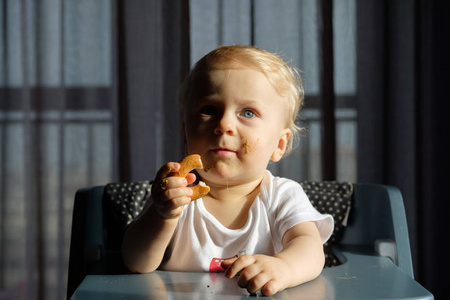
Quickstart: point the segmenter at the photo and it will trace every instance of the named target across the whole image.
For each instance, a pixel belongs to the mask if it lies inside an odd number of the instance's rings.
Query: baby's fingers
[[[185,187],[175,188],[169,189],[160,193],[159,197],[154,197],[152,194],[153,202],[154,207],[155,205],[156,210],[161,217],[166,218],[173,218],[177,217],[181,215],[182,207],[187,204],[191,202],[192,189]]]
[[[153,197],[169,199],[182,196],[189,196],[188,194],[191,192],[189,188],[186,187],[188,182],[185,178],[171,177],[167,177],[157,181],[155,180],[152,185],[152,191],[151,193]]]
[[[261,289],[261,293],[265,296],[271,296],[280,291],[284,290],[285,288],[282,283],[278,280],[274,280],[276,279],[272,280],[271,280],[264,285]]]
[[[152,185],[152,189],[151,194],[155,196],[165,192],[170,189],[187,185],[188,183],[184,178],[168,177],[172,175],[174,170],[178,170],[180,167],[179,163],[174,163],[170,162],[160,168],[155,177]]]
[[[169,162],[159,169],[155,177],[155,182],[158,181],[162,180],[162,179],[167,177],[172,173],[177,171],[180,169],[180,165],[179,163]]]
[[[228,260],[225,260],[222,264],[223,268],[226,269],[225,274],[227,278],[231,278],[235,276],[241,271],[245,268],[251,265],[255,262],[255,258],[251,255],[244,255],[240,257],[233,260],[232,262],[232,259]],[[227,269],[224,267],[228,265]]]
[[[221,263],[221,267],[225,270],[227,270],[234,262],[237,258],[238,257],[234,257],[234,258],[227,259],[222,261]]]

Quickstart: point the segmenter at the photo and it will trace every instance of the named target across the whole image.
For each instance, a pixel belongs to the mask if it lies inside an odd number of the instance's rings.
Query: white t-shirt
[[[259,193],[250,209],[247,222],[243,228],[237,229],[229,229],[221,224],[214,216],[207,211],[201,198],[185,206],[176,229],[166,252],[165,260],[161,265],[159,269],[173,271],[214,272],[224,271],[219,265],[224,259],[239,256],[243,254],[257,254],[274,255],[282,251],[282,239],[286,231],[299,223],[307,221],[314,221],[320,233],[323,243],[327,241],[333,230],[334,223],[331,215],[320,214],[311,204],[300,184],[292,180],[273,176],[270,171],[266,171]]]

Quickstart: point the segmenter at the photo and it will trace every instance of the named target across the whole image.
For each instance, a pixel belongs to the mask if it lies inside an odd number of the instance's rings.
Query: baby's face
[[[262,177],[270,160],[278,161],[283,154],[290,131],[286,127],[287,104],[285,99],[279,96],[266,77],[262,73],[247,68],[237,69],[213,70],[207,78],[193,90],[188,101],[184,115],[185,135],[189,154],[200,154],[204,164],[204,170],[199,171],[202,179],[210,183],[223,184],[240,184],[256,180]]]

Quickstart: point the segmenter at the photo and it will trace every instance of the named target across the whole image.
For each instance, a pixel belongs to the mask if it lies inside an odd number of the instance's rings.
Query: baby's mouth
[[[220,156],[227,157],[228,157],[232,155],[236,154],[236,151],[226,148],[216,148],[211,150],[212,152]]]

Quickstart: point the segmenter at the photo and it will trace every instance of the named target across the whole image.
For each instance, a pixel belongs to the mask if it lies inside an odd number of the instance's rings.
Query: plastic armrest
[[[389,195],[392,216],[394,229],[396,251],[397,253],[397,265],[407,274],[412,278],[414,277],[410,247],[409,236],[406,216],[403,198],[399,189],[395,187],[390,186],[386,186],[387,191]]]

